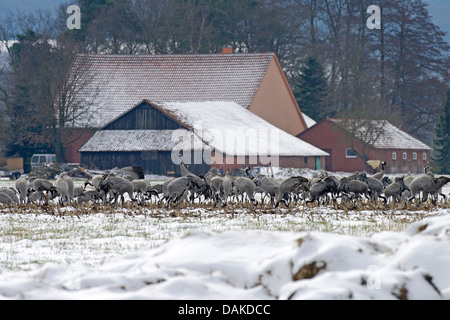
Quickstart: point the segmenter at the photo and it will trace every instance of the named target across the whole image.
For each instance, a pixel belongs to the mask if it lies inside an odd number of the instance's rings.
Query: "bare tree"
[[[55,127],[55,147],[58,160],[63,158],[64,146],[72,143],[76,141],[82,136],[83,130],[79,130],[91,126],[89,121],[95,111],[94,104],[100,89],[98,84],[93,84],[94,74],[90,67],[88,56],[77,53],[77,45],[70,42],[58,51],[58,55],[55,59],[55,64],[54,77],[51,86],[51,100],[53,101],[54,117],[56,122]],[[84,95],[82,91],[89,87],[91,91],[88,100]]]
[[[79,58],[80,44],[74,41],[70,34],[62,32],[56,35],[58,28],[56,18],[52,28],[50,15],[40,13],[35,16],[17,12],[8,23],[2,24],[1,34],[9,40],[12,34],[18,40],[7,48],[11,67],[7,75],[8,79],[7,85],[3,86],[1,92],[5,102],[8,120],[5,124],[11,151],[22,152],[24,157],[28,158],[31,152],[41,149],[45,151],[55,151],[58,161],[64,160],[64,145],[72,142],[78,137],[73,134],[75,125],[82,117],[89,120],[88,110],[91,110],[91,102],[84,99],[76,98],[81,89],[89,85],[92,77],[89,68],[84,67],[84,60]]]
[[[9,100],[8,91],[6,90],[7,76],[7,65],[9,64],[8,59],[8,55],[5,48],[7,44],[3,44],[3,41],[0,41],[0,155],[2,155],[4,151],[4,142],[7,136],[7,132],[5,124],[6,122],[6,115],[7,105]]]
[[[136,22],[139,26],[141,33],[141,41],[145,48],[145,53],[150,54],[169,54],[174,52],[176,34],[175,27],[178,22],[177,11],[177,7],[174,0],[163,0],[159,1],[143,0],[137,0],[133,2],[133,10],[136,15]]]
[[[346,134],[344,136],[346,137],[344,143],[349,143],[351,148],[356,155],[368,166],[367,161],[372,160],[369,153],[376,143],[383,139],[386,133],[386,129],[387,121],[376,117],[375,115],[370,116],[366,114],[362,114],[360,109],[359,111],[354,110],[351,112],[346,114],[341,118],[334,121],[339,130],[343,130]],[[363,146],[360,148],[355,146],[358,144]]]
[[[423,0],[379,0],[374,2],[382,7],[382,29],[372,33],[372,52],[379,52],[376,63],[379,67],[379,71],[373,74],[378,77],[380,85],[380,102],[388,107],[401,118],[400,124],[410,133],[430,143],[434,125],[445,101],[445,91],[448,84],[450,64],[449,54],[450,46],[443,38],[445,34],[432,21],[427,9],[427,2]]]

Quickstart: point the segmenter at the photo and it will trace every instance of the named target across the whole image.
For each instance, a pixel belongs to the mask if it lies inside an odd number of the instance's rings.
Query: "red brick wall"
[[[364,163],[360,158],[346,158],[346,149],[351,147],[350,140],[346,134],[339,130],[328,121],[322,121],[312,128],[305,131],[297,136],[301,139],[329,153],[331,155],[324,160],[326,161],[325,170],[336,172],[338,171],[351,172],[365,170],[367,166]],[[362,143],[355,141],[355,148],[358,150],[362,150]]]
[[[76,129],[74,130],[70,130],[65,137],[64,140],[66,142],[65,147],[65,161],[68,163],[81,163],[81,155],[78,151],[93,135],[97,131],[90,129]]]
[[[295,136],[307,128],[300,110],[288,82],[275,54],[258,89],[251,104],[248,109],[253,113],[275,126]]]
[[[428,150],[412,150],[390,149],[384,150],[375,150],[375,158],[384,160],[388,164],[386,168],[386,173],[390,174],[405,173],[409,172],[413,174],[422,173],[424,169],[424,165],[429,165],[430,153]],[[393,159],[393,152],[397,153],[396,154],[396,160]],[[415,160],[413,157],[413,153],[416,153],[417,158]],[[406,153],[406,160],[403,159],[403,153]],[[423,159],[424,152],[426,155],[426,160]]]

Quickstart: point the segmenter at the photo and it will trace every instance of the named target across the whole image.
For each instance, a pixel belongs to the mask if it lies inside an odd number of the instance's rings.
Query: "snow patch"
[[[156,249],[145,250],[110,260],[100,267],[89,267],[61,264],[47,264],[37,270],[27,272],[5,271],[0,274],[0,297],[6,299],[223,299],[418,299],[450,299],[450,274],[447,269],[450,262],[450,215],[425,219],[413,224],[403,233],[386,232],[378,233],[369,238],[314,232],[233,231],[220,233],[191,232],[173,239]]]

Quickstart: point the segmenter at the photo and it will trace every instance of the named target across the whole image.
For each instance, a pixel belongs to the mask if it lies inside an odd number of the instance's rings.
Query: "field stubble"
[[[0,269],[21,270],[30,270],[47,263],[66,263],[93,266],[100,265],[106,260],[113,257],[159,246],[168,240],[186,233],[195,231],[218,232],[241,230],[254,230],[283,232],[318,231],[356,236],[369,237],[375,233],[386,231],[402,232],[412,223],[430,217],[450,214],[450,203],[448,199],[434,205],[429,202],[419,206],[406,202],[386,204],[381,202],[377,205],[370,203],[345,204],[333,203],[326,205],[292,205],[288,208],[275,208],[271,205],[235,204],[224,207],[215,207],[211,204],[183,204],[166,209],[163,205],[148,203],[140,205],[128,201],[122,206],[84,204],[80,206],[68,206],[62,207],[53,203],[42,206],[13,205],[0,207]]]

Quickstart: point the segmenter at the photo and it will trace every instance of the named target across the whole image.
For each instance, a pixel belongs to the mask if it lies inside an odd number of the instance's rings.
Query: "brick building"
[[[95,132],[131,109],[144,100],[155,102],[193,102],[216,101],[232,101],[277,127],[295,136],[307,128],[307,126],[283,71],[275,54],[271,53],[260,53],[258,54],[220,54],[168,55],[93,55],[89,54],[79,55],[73,66],[74,72],[87,78],[83,83],[83,87],[77,92],[76,103],[87,101],[91,106],[86,112],[89,116],[79,119],[73,126],[85,132],[89,129],[88,134],[77,133],[80,138],[74,143],[66,145],[66,160],[70,162],[80,162],[80,155],[77,151]],[[67,141],[74,140],[71,136]]]
[[[339,119],[326,118],[297,136],[303,140],[312,144],[331,155],[325,159],[325,169],[334,172],[340,171],[347,172],[352,172],[366,170],[372,170],[366,161],[376,160],[384,161],[389,165],[385,168],[387,173],[421,173],[425,164],[429,164],[431,148],[427,145],[401,130],[387,121],[369,120],[363,123],[363,120],[350,122]],[[363,159],[356,154],[363,154],[367,159]]]

